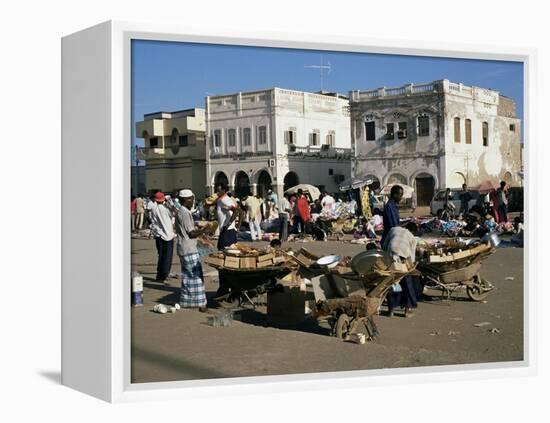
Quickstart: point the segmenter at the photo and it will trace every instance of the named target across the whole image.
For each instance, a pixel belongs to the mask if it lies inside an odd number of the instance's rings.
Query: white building
[[[300,183],[308,183],[330,191],[335,191],[340,181],[350,176],[350,123],[347,98],[331,93],[316,94],[276,88],[265,90],[206,97],[207,166],[207,177],[208,191],[212,192],[216,183],[224,181],[237,196],[250,192],[263,194],[270,185],[280,197],[285,189]]]
[[[473,186],[485,180],[506,181],[513,186],[520,184],[521,158],[520,120],[516,117],[515,102],[496,91],[483,88],[466,86],[445,80],[416,85],[410,84],[401,87],[349,92],[353,155],[352,176],[368,176],[383,185],[392,182],[406,184],[417,188],[418,205],[428,204],[436,188],[459,187],[464,183]]]

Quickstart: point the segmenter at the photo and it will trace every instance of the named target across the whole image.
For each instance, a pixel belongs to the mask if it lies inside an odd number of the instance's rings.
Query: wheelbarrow
[[[472,300],[477,302],[482,301],[487,297],[493,288],[491,283],[480,275],[482,262],[496,251],[495,247],[489,244],[479,246],[469,254],[465,252],[464,256],[454,255],[447,257],[443,257],[441,262],[431,263],[426,260],[419,262],[417,268],[425,278],[426,282],[426,286],[442,290],[442,295],[449,299],[457,291],[465,289],[468,297]]]
[[[405,271],[389,270],[376,270],[364,275],[353,272],[340,274],[335,271],[328,270],[323,276],[312,280],[316,302],[312,308],[314,317],[320,322],[327,321],[331,328],[331,335],[344,340],[349,339],[352,334],[357,334],[361,326],[365,328],[368,340],[372,340],[380,335],[373,318],[378,313],[383,301],[392,285],[397,283],[405,276],[414,271],[414,267]]]

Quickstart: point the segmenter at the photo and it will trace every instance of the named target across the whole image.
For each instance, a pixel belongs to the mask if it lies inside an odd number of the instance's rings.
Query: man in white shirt
[[[247,215],[247,219],[249,224],[251,236],[252,241],[261,240],[262,234],[260,225],[261,221],[261,210],[260,212],[261,201],[250,193],[245,197],[243,199],[243,204],[246,208]]]
[[[321,204],[323,208],[322,213],[322,215],[327,217],[331,217],[333,213],[333,208],[335,203],[335,199],[327,192],[324,192],[323,197],[321,201]]]
[[[136,230],[141,230],[143,226],[144,218],[145,206],[145,202],[141,193],[139,193],[136,199]]]
[[[227,247],[237,242],[237,233],[235,224],[235,220],[240,216],[240,211],[233,200],[227,195],[227,185],[221,184],[216,187],[216,191],[218,196],[216,202],[216,208],[218,224],[220,232],[217,246],[218,250],[222,250]],[[221,271],[219,274],[219,288],[215,296],[216,297],[220,297],[228,293],[229,290],[224,276]]]
[[[284,194],[281,200],[279,207],[279,218],[280,222],[279,239],[281,242],[285,242],[288,237],[288,227],[290,218],[292,211],[292,207],[288,199],[288,194]]]
[[[155,241],[158,257],[156,281],[165,283],[169,276],[171,268],[173,255],[173,246],[174,232],[172,220],[172,214],[168,208],[164,205],[165,199],[165,195],[161,192],[157,192],[154,197],[155,202],[150,204],[151,219],[152,223],[151,228]]]

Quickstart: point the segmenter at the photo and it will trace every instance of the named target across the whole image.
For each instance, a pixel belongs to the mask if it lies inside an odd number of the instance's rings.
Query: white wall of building
[[[333,147],[339,149],[350,149],[349,117],[347,111],[348,101],[340,98],[296,91],[274,88],[269,90],[241,93],[206,98],[207,132],[208,136],[207,157],[208,182],[211,189],[219,172],[223,172],[227,176],[231,190],[235,189],[236,175],[240,172],[244,172],[248,175],[253,192],[261,172],[265,171],[270,175],[273,187],[282,195],[284,177],[290,171],[296,172],[301,183],[334,187],[334,175],[328,175],[328,165],[332,160],[328,152],[321,153],[321,145],[327,143],[329,134],[333,137]],[[293,152],[289,152],[288,137],[285,137],[285,131],[292,131],[294,139],[293,144],[307,154],[308,158],[298,165],[302,156],[295,157]],[[331,164],[338,174],[350,175],[349,164],[341,162]],[[251,138],[251,145],[245,145],[244,128],[250,128]],[[311,133],[318,133],[318,145],[309,147]],[[264,144],[260,140],[260,129],[265,126],[266,139]],[[215,134],[221,134],[221,143],[217,147],[214,140]],[[234,134],[235,141],[234,145],[229,145],[232,134]]]

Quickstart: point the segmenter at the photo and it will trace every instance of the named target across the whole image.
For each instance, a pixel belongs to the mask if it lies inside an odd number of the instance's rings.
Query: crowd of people
[[[216,220],[218,225],[217,249],[221,250],[237,242],[239,232],[242,225],[248,225],[252,241],[262,240],[263,231],[279,230],[278,243],[286,241],[290,234],[314,233],[321,227],[318,223],[344,216],[352,220],[360,232],[373,240],[377,238],[376,230],[383,229],[379,247],[388,252],[396,262],[414,262],[416,245],[420,228],[413,220],[403,226],[399,206],[405,193],[401,185],[393,185],[383,211],[375,210],[374,192],[366,187],[360,194],[360,205],[353,197],[346,194],[323,192],[319,199],[312,200],[310,194],[299,189],[294,193],[286,193],[280,198],[270,189],[264,197],[250,192],[240,198],[234,197],[225,184],[218,184],[212,196],[198,201],[190,189],[179,190],[173,197],[158,191],[146,198],[141,194],[131,198],[131,219],[132,231],[139,231],[146,227],[150,228],[150,236],[154,238],[158,256],[156,282],[165,283],[169,276],[173,257],[174,241],[176,239],[176,252],[180,259],[182,280],[180,298],[180,306],[187,308],[196,308],[201,311],[206,311],[206,299],[203,275],[199,251],[201,247],[213,247],[205,235],[205,227],[199,227],[197,221]],[[450,190],[446,192],[444,207],[439,219],[449,221],[458,216],[478,231],[475,235],[483,236],[483,231],[491,231],[490,221],[508,222],[506,183],[502,181],[499,188],[479,197],[475,205],[471,207],[472,195],[465,184],[459,194],[460,208],[457,213]],[[397,307],[403,308],[406,317],[412,315],[422,291],[422,281],[418,277],[407,276],[394,286],[387,299],[390,316]],[[221,298],[229,291],[222,271],[219,276],[219,289],[214,297]],[[478,216],[483,222],[472,220],[472,216]],[[368,247],[378,246],[372,242]],[[414,200],[411,206],[417,207]]]

